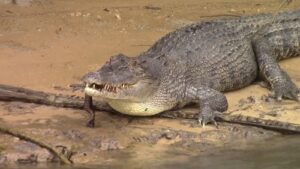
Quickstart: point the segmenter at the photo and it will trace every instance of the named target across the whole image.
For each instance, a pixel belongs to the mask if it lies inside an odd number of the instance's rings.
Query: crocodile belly
[[[119,100],[109,100],[108,103],[112,108],[121,113],[124,114],[136,116],[151,116],[162,112],[168,110],[172,109],[176,104],[157,104],[150,102],[146,102],[142,103],[138,102],[130,102]]]

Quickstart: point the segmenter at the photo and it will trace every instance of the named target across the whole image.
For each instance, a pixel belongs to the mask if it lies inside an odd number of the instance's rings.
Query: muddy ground
[[[5,84],[58,93],[72,93],[68,85],[80,82],[80,78],[87,72],[99,68],[110,56],[120,53],[134,56],[150,47],[154,42],[167,33],[192,22],[220,17],[233,17],[290,9],[297,9],[300,5],[300,1],[293,1],[290,5],[285,5],[279,0],[226,0],[163,0],[159,1],[141,0],[93,0],[89,1],[79,0],[68,1],[52,0],[17,0],[15,4],[11,4],[9,0],[0,0],[0,84]],[[69,151],[74,153],[70,159],[76,163],[102,164],[115,162],[119,159],[134,156],[133,162],[146,157],[152,159],[163,157],[175,148],[181,150],[181,159],[201,153],[206,154],[220,151],[222,149],[242,149],[247,147],[250,143],[277,136],[279,133],[258,128],[233,124],[221,123],[219,130],[212,126],[201,128],[192,120],[175,120],[156,118],[134,118],[103,112],[97,112],[96,129],[89,129],[84,126],[87,118],[84,112],[80,110],[58,108],[15,102],[8,103],[0,101],[0,116],[1,124],[26,134],[59,149],[66,147]],[[27,163],[44,162],[53,160],[52,156],[47,151],[29,143],[7,135],[0,135],[0,163],[12,162]],[[278,108],[278,103],[272,103],[265,106],[260,100],[252,104],[250,109],[241,113],[265,118],[289,120],[300,125],[299,107],[295,102],[285,102],[281,104],[291,109]],[[253,85],[248,88],[226,94],[232,111],[238,105],[240,100],[251,96],[259,100],[264,95],[268,94],[268,90],[257,85]],[[300,59],[296,58],[285,62],[281,65],[299,85],[300,81],[299,67]],[[278,110],[276,115],[272,111],[276,105]],[[258,111],[272,113],[263,116]],[[78,91],[75,95],[83,95]]]

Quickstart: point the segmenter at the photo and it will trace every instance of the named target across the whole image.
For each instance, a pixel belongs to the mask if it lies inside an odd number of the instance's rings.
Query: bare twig
[[[59,159],[62,164],[71,164],[72,162],[71,160],[64,156],[65,155],[57,151],[49,145],[46,144],[30,137],[24,135],[19,133],[20,132],[14,131],[12,130],[2,126],[0,126],[0,132],[6,134],[16,137],[22,140],[30,142],[48,150],[51,153]]]
[[[230,113],[228,114],[224,114],[218,117],[219,120],[224,122],[240,124],[254,126],[260,127],[272,130],[280,131],[286,133],[300,133],[300,125],[291,123],[278,121],[274,120],[268,120],[255,117],[247,116],[241,114],[239,115],[230,115]],[[172,118],[198,119],[198,115],[197,110],[195,111],[196,110],[181,109],[182,110],[168,111],[160,114],[161,117]],[[232,112],[236,111],[240,111],[238,110],[233,110]]]
[[[65,107],[70,108],[83,109],[84,107],[83,102],[84,104],[84,97],[57,94],[49,93],[38,91],[13,86],[5,85],[1,85],[0,83],[0,100],[5,101],[19,101],[23,102],[41,104],[54,106],[59,107]],[[113,111],[108,105],[102,102],[96,102],[95,101],[94,106],[97,110],[106,111]]]

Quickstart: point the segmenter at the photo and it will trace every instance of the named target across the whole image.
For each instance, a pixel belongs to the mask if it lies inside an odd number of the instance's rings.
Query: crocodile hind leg
[[[214,123],[217,127],[217,124],[215,120],[215,117],[222,112],[226,111],[228,107],[227,99],[226,99],[225,95],[220,92],[210,88],[206,87],[194,88],[196,87],[189,87],[186,91],[186,96],[185,101],[188,100],[195,103],[199,104],[200,108],[199,114],[199,118],[198,119],[200,124],[203,126],[210,122]]]
[[[95,112],[93,108],[93,104],[92,97],[86,94],[85,93],[84,104],[84,108],[87,112],[89,116],[88,118],[88,122],[87,122],[86,126],[92,128],[95,126]]]
[[[252,42],[253,50],[254,50],[257,61],[259,68],[259,70],[264,79],[269,83],[275,95],[275,98],[279,101],[283,100],[282,99],[282,98],[289,99],[297,101],[299,101],[298,94],[299,94],[299,90],[297,86],[293,83],[291,79],[286,72],[282,70],[277,62],[280,58],[285,57],[280,55],[282,55],[285,53],[284,50],[288,50],[281,46],[276,44],[276,41],[272,41],[272,38],[267,38],[263,37],[261,38],[256,38]],[[286,44],[287,49],[288,48],[288,44]]]

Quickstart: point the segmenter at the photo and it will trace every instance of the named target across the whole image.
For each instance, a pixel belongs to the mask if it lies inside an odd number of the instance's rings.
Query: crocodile
[[[267,83],[272,91],[274,98],[278,101],[285,99],[299,101],[299,90],[285,71],[281,69],[278,61],[300,55],[300,10],[280,12],[275,14],[261,14],[228,19],[224,18],[200,22],[185,26],[165,35],[146,51],[134,57],[129,57],[123,54],[112,56],[98,71],[86,73],[83,78],[85,85],[85,101],[84,106],[89,115],[87,126],[94,127],[95,115],[92,105],[92,97],[98,96],[103,98],[114,110],[124,114],[138,116],[151,116],[168,110],[181,108],[190,103],[195,103],[199,105],[199,122],[203,125],[210,123],[217,125],[215,117],[228,109],[228,102],[223,92],[236,90],[247,86],[259,79]]]

